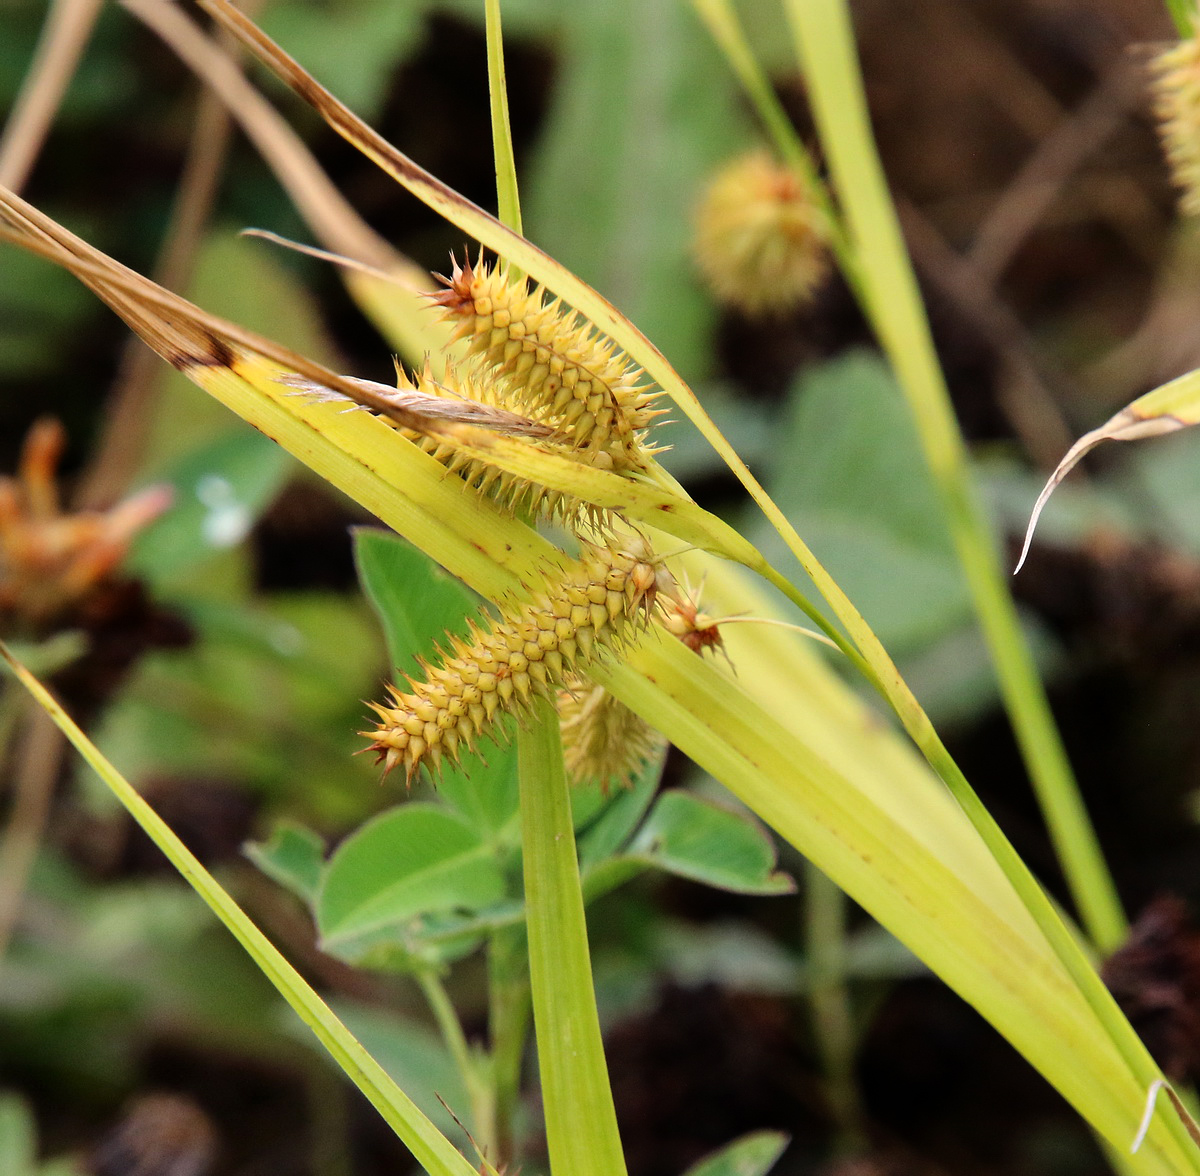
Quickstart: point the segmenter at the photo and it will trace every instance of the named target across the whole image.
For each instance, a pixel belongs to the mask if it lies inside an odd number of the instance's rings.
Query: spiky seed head
[[[628,786],[645,763],[663,747],[664,739],[653,727],[602,687],[582,678],[572,678],[557,697],[565,765],[571,782],[577,785],[598,781],[606,791],[614,784]]]
[[[480,262],[463,266],[454,258],[451,276],[441,278],[447,288],[431,298],[454,327],[453,338],[467,340],[470,351],[504,391],[504,406],[543,421],[570,437],[573,445],[618,471],[643,467],[652,451],[644,445],[644,432],[662,412],[653,406],[658,394],[645,382],[640,368],[588,322],[553,298],[540,286],[531,288],[526,278],[515,278],[509,269]]]
[[[508,513],[559,521],[576,531],[586,525],[602,531],[605,517],[600,509],[562,492],[550,490],[536,483],[490,465],[474,455],[464,454],[449,436],[432,436],[388,422],[432,455],[443,465]],[[479,405],[507,414],[502,391],[486,372],[465,372],[449,363],[440,377],[435,379],[428,365],[419,373],[411,376],[397,365],[397,388],[403,394],[411,393],[463,404]],[[587,458],[546,425],[545,436],[527,435],[527,443],[542,448],[568,460],[591,464]],[[544,426],[544,420],[532,415],[520,419]]]
[[[1174,183],[1180,191],[1180,211],[1187,216],[1200,215],[1200,39],[1190,38],[1168,48],[1151,62],[1153,108],[1158,124],[1158,131]]]
[[[756,149],[726,164],[708,183],[697,208],[694,252],[700,270],[717,298],[754,316],[787,311],[808,302],[828,271],[829,262],[823,217],[806,185],[792,170],[776,162],[765,149]]]
[[[618,649],[655,606],[660,566],[640,535],[623,544],[585,545],[578,566],[550,589],[525,602],[508,602],[491,630],[472,623],[468,636],[450,638],[448,649],[422,681],[409,681],[409,690],[390,686],[388,702],[372,705],[380,724],[364,733],[387,773],[403,765],[407,784],[423,763],[436,775],[444,756],[454,762],[482,736],[504,736],[496,725],[503,716],[525,717],[535,696],[551,698],[569,676],[606,650]]]

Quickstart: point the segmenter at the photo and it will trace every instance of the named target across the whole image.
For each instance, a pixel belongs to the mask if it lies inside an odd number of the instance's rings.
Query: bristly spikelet
[[[572,783],[582,785],[592,781],[599,782],[606,791],[614,784],[628,786],[644,764],[664,746],[665,740],[652,726],[599,685],[578,677],[571,680],[557,697],[565,765]]]
[[[531,290],[526,278],[514,279],[506,268],[481,264],[461,266],[454,258],[451,278],[442,278],[447,288],[432,299],[455,326],[453,338],[467,340],[470,352],[502,383],[507,395],[504,407],[535,417],[570,437],[574,446],[587,453],[593,463],[620,470],[642,468],[654,450],[645,447],[643,433],[662,412],[653,407],[658,394],[643,380],[641,369],[594,327],[539,286]]]
[[[465,455],[452,442],[404,428],[399,429],[469,485],[487,496],[508,513],[527,514],[536,518],[557,519],[576,531],[585,524],[603,530],[603,512],[578,499],[498,469],[471,455]],[[397,367],[397,384],[401,391],[412,391],[458,401],[474,402],[504,410],[503,395],[492,381],[484,377],[472,378],[448,365],[442,377],[436,380],[428,368],[413,378]],[[541,446],[566,459],[588,464],[586,456],[566,444],[556,443],[553,437],[528,440],[528,444]],[[539,417],[536,405],[528,418],[539,424],[547,424],[544,412]]]
[[[1193,37],[1169,48],[1151,62],[1153,107],[1158,123],[1159,134],[1175,185],[1180,189],[1180,210],[1188,216],[1200,215],[1200,39]]]
[[[403,764],[408,783],[423,762],[436,774],[445,755],[454,761],[482,735],[497,737],[495,726],[501,715],[524,715],[535,696],[552,697],[568,676],[606,649],[614,649],[653,611],[663,570],[640,535],[619,546],[585,545],[578,570],[529,602],[507,605],[495,626],[486,631],[473,624],[467,638],[451,638],[449,654],[436,666],[422,665],[428,674],[424,681],[409,680],[409,691],[390,686],[390,703],[371,705],[380,719],[378,728],[361,734],[370,738],[386,773]]]
[[[728,163],[712,178],[702,196],[696,214],[695,256],[700,270],[718,298],[752,315],[783,312],[808,302],[830,267],[822,215],[803,181],[790,169],[776,162],[766,150],[757,149]]]

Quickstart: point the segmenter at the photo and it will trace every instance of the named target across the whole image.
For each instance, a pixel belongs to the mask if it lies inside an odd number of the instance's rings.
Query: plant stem
[[[536,699],[533,722],[519,737],[520,802],[532,1000],[551,1169],[555,1176],[624,1176],[626,1171],[604,1055],[593,986],[575,839],[556,711],[548,700]]]
[[[498,219],[515,232],[522,233],[522,223],[509,115],[503,51],[500,0],[485,0],[486,36],[491,121],[498,200]]]
[[[51,6],[39,38],[34,60],[22,84],[0,139],[0,183],[16,191],[22,188],[31,170],[90,37],[101,8],[100,0],[56,0]]]
[[[460,1021],[438,973],[432,966],[416,972],[416,977],[466,1089],[471,1109],[471,1121],[475,1141],[485,1155],[492,1156],[495,1145],[495,1108],[492,1086],[464,1034]]]
[[[526,942],[522,929],[506,929],[493,934],[489,943],[489,1004],[492,1080],[495,1121],[495,1163],[499,1170],[510,1168],[516,1160],[515,1117],[520,1095],[521,1071],[530,1016],[530,990]]]
[[[865,262],[859,272],[866,310],[893,365],[916,420],[925,457],[945,509],[948,525],[971,591],[1018,742],[1069,887],[1088,934],[1102,951],[1112,951],[1125,936],[1125,918],[1063,747],[980,508],[970,482],[965,447],[954,416],[911,265],[906,252],[870,129],[849,17],[843,0],[787,0],[787,10],[810,87],[811,100],[857,254]]]
[[[827,1081],[827,1095],[840,1137],[838,1151],[845,1153],[856,1152],[863,1140],[861,1112],[853,1075],[855,1036],[846,984],[845,959],[845,915],[846,899],[841,889],[813,864],[805,862],[805,922],[809,988],[814,1034]]]

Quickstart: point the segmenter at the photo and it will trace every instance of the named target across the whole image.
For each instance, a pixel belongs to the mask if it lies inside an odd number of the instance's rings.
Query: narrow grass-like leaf
[[[744,1136],[688,1169],[684,1176],[766,1176],[788,1146],[790,1138],[781,1132],[761,1131]]]
[[[521,213],[509,115],[507,89],[504,61],[500,0],[485,0],[485,17],[489,94],[494,157],[497,186],[499,220],[519,235],[522,231]]]
[[[773,629],[755,671],[735,680],[652,627],[624,664],[599,663],[591,674],[740,796],[745,804],[818,865],[993,1023],[1115,1147],[1126,1147],[1135,1130],[1146,1087],[1159,1074],[1096,979],[1085,998],[1078,970],[1070,972],[954,801],[872,714],[815,659],[809,644]],[[284,394],[277,375],[289,369],[326,383],[339,377],[201,312],[120,267],[0,191],[0,233],[74,271],[121,311],[150,343],[183,367],[187,374],[492,600],[543,575],[562,556],[528,528],[504,518],[387,425],[361,412],[341,413],[333,405],[305,403]],[[1159,1115],[1133,1165],[1138,1172],[1193,1171],[1190,1144],[1175,1137]],[[731,626],[728,641],[762,641],[761,626]],[[708,560],[712,584],[730,568]]]
[[[164,854],[247,951],[274,986],[403,1141],[430,1176],[478,1176],[472,1167],[350,1034],[319,997],[121,774],[106,760],[42,685],[11,657],[1,642],[0,650],[15,675]]]
[[[728,464],[790,548],[844,626],[860,655],[842,646],[871,683],[886,698],[922,752],[960,799],[1033,907],[1047,920],[1047,929],[1065,954],[1079,955],[1077,946],[1052,930],[1057,916],[1040,900],[1040,892],[990,816],[984,810],[877,636],[717,429],[685,383],[648,339],[605,299],[540,250],[419,167],[360,121],[226,0],[201,0],[201,5],[318,111],[334,129],[433,209],[570,302],[641,365],[680,406]],[[1034,688],[1019,694],[1016,703],[1023,722],[1027,718],[1041,748],[1050,748],[1056,737],[1032,668],[1016,664],[1029,657],[1020,639],[998,650],[997,659]],[[844,641],[789,582],[764,563],[755,569],[797,602],[839,643]],[[987,535],[969,526],[955,533],[966,538],[976,554],[965,565],[977,570],[995,562],[986,549]],[[996,610],[1011,609],[1011,601],[994,573],[979,578]],[[1055,791],[1055,802],[1074,808],[1070,826],[1077,829],[1087,823],[1069,789]],[[1070,846],[1093,865],[1092,875],[1097,877],[1096,854],[1087,850],[1085,839],[1074,838]],[[1081,888],[1085,898],[1097,894],[1098,909],[1104,907],[1102,883]],[[1060,753],[1057,767],[1070,773]]]
[[[692,5],[731,67],[754,106],[778,153],[803,180],[805,189],[818,201],[825,221],[824,227],[841,265],[852,270],[854,266],[852,253],[820,175],[773,87],[752,51],[730,0],[692,0]]]
[[[915,419],[921,441],[996,669],[1002,694],[1052,840],[1086,931],[1102,950],[1113,950],[1125,934],[1124,914],[1076,782],[1001,570],[989,530],[970,478],[965,448],[933,344],[931,332],[872,135],[846,0],[788,0],[785,7],[794,32],[798,54],[854,251],[859,257],[863,305],[895,369]],[[971,812],[975,800],[964,795],[963,801]],[[952,772],[946,783],[957,788]]]

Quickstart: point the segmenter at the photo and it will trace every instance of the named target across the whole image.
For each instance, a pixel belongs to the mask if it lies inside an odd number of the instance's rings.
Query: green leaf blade
[[[323,944],[330,949],[340,942],[428,913],[480,909],[505,897],[505,880],[478,834],[465,820],[441,806],[414,801],[389,811],[364,825],[338,848],[325,871],[317,903],[317,920]]]
[[[242,851],[262,872],[312,906],[317,896],[324,867],[324,842],[315,832],[294,822],[281,820],[275,827],[269,840],[265,842],[248,842]]]
[[[683,1176],[765,1176],[783,1154],[790,1142],[790,1137],[779,1131],[760,1131],[743,1136],[715,1153],[689,1168]]]
[[[656,868],[717,888],[743,894],[772,895],[795,892],[795,883],[789,876],[776,870],[776,853],[768,835],[745,816],[685,792],[671,791],[662,793],[630,847],[631,855]]]

